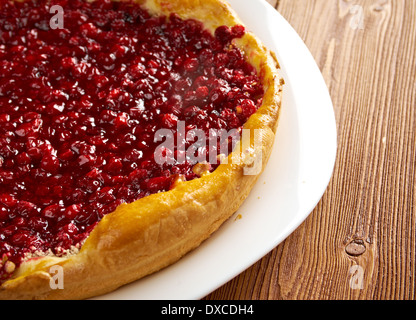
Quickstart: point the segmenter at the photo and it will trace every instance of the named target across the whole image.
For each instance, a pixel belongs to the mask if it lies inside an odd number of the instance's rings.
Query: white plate
[[[238,0],[228,0],[250,30],[257,34],[266,45],[276,53],[286,82],[281,116],[274,148],[267,167],[249,197],[235,215],[230,219],[209,239],[198,248],[173,265],[157,273],[123,287],[109,294],[97,297],[97,299],[159,299],[193,300],[202,298],[245,270],[273,249],[297,228],[308,216],[320,200],[331,178],[336,155],[336,127],[332,103],[321,73],[306,46],[289,24],[273,7],[263,0],[242,1]],[[235,219],[240,214],[242,219]]]

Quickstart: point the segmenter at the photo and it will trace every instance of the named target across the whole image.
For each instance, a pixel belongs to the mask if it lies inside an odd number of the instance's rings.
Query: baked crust
[[[278,63],[273,53],[263,46],[259,39],[253,33],[247,33],[244,37],[233,42],[245,51],[249,60],[257,69],[264,83],[265,93],[261,107],[244,125],[244,129],[248,129],[252,132],[250,142],[238,148],[227,158],[229,164],[221,164],[214,172],[194,180],[180,183],[170,191],[151,195],[129,204],[120,205],[114,212],[107,215],[101,220],[88,237],[78,253],[63,257],[49,256],[29,259],[21,264],[12,277],[0,286],[0,299],[83,299],[110,292],[123,285],[155,272],[175,262],[188,252],[197,247],[239,208],[256,182],[259,175],[248,175],[243,173],[256,157],[261,156],[263,170],[271,153],[279,116],[283,81],[278,72]],[[136,0],[154,15],[165,15],[174,12],[184,19],[191,18],[202,21],[207,29],[214,32],[217,27],[223,25],[231,26],[242,23],[230,6],[223,0]],[[50,267],[56,265],[63,267],[64,281],[64,289],[52,289],[50,285],[54,275],[49,273]],[[254,129],[261,135],[261,144],[254,141]]]

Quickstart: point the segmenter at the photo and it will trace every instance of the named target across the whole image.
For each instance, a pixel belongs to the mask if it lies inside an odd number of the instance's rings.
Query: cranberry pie
[[[39,0],[9,1],[0,1],[0,299],[82,299],[106,293],[172,264],[207,238],[238,209],[247,196],[267,162],[273,143],[279,116],[283,83],[275,57],[243,24],[224,0],[139,0],[133,1]],[[63,283],[54,285],[56,271],[61,271]],[[260,170],[251,170],[257,161]]]

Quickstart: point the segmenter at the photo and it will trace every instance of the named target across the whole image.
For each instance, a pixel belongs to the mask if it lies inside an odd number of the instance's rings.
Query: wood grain
[[[277,8],[279,4],[279,1],[281,0],[267,0],[267,2],[271,4],[273,7]]]
[[[310,50],[323,74],[333,100],[338,130],[338,152],[333,177],[323,198],[309,217],[292,235],[266,256],[240,275],[205,298],[208,299],[373,299],[378,300],[415,299],[416,285],[416,211],[415,207],[416,181],[416,49],[416,1],[410,0],[269,0],[297,31]]]

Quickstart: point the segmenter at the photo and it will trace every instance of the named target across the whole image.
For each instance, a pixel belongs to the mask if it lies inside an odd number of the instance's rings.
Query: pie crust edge
[[[265,94],[259,110],[244,124],[244,128],[252,131],[250,145],[242,146],[241,150],[233,152],[228,158],[230,164],[221,164],[213,173],[205,175],[198,179],[181,183],[171,190],[146,197],[129,204],[123,204],[102,219],[88,237],[79,252],[63,257],[50,256],[28,259],[16,270],[12,278],[2,284],[0,288],[0,299],[83,299],[111,292],[121,286],[153,273],[175,262],[187,253],[197,247],[233,215],[247,197],[259,176],[243,174],[247,164],[247,157],[261,154],[263,172],[270,155],[275,138],[281,106],[282,91],[284,82],[279,73],[279,65],[274,54],[265,47],[253,33],[247,32],[243,38],[233,41],[237,46],[245,51],[250,62],[255,66],[264,82]],[[167,14],[174,12],[184,19],[193,18],[204,22],[204,26],[213,32],[219,26],[244,25],[228,3],[223,0],[136,0],[154,14]],[[50,267],[56,265],[63,266],[64,289],[51,289],[54,275],[50,273]],[[261,144],[254,142],[253,131],[260,128]]]

